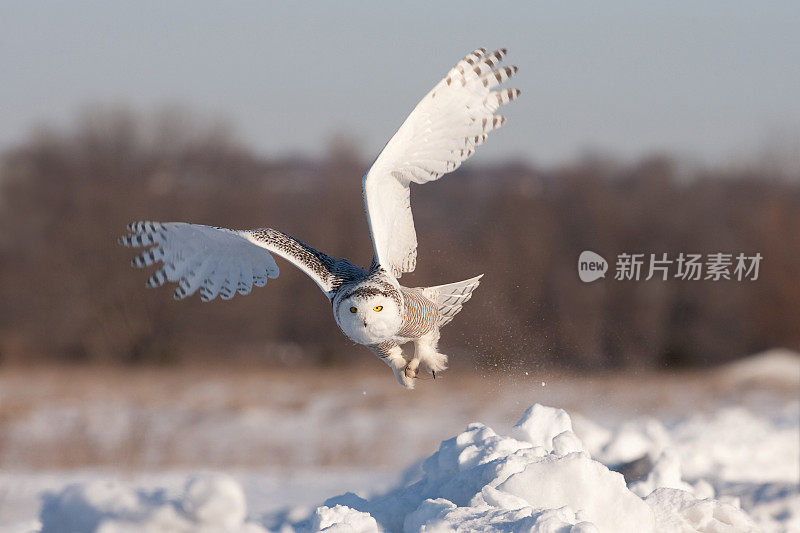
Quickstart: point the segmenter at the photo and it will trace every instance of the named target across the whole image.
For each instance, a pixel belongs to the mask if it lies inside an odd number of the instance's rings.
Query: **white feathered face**
[[[382,293],[371,293],[371,291],[358,291],[350,296],[342,298],[337,302],[335,317],[338,324],[347,337],[357,343],[366,345],[379,343],[395,335],[400,328],[402,320],[401,311],[396,300]]]

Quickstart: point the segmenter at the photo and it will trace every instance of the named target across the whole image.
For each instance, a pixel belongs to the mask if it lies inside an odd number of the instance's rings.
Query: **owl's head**
[[[401,310],[397,296],[387,291],[368,286],[358,288],[334,301],[335,317],[338,325],[348,338],[357,343],[366,345],[379,343],[395,335],[399,329],[402,321]]]

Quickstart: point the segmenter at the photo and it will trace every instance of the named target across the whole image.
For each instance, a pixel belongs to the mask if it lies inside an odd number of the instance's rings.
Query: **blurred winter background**
[[[533,402],[567,409],[586,450],[633,481],[647,479],[666,452],[696,495],[737,503],[766,531],[798,531],[800,344],[800,88],[800,8],[789,0],[761,4],[715,1],[698,3],[576,2],[495,8],[482,3],[369,5],[353,2],[299,6],[256,3],[21,2],[0,4],[0,492],[0,530],[38,531],[48,515],[40,510],[43,495],[75,483],[108,482],[177,492],[194,471],[226,472],[243,487],[250,519],[266,527],[301,523],[305,513],[340,492],[376,493],[416,477],[415,463],[474,420],[507,430]],[[131,220],[179,220],[237,228],[273,226],[327,252],[366,265],[372,256],[360,192],[360,176],[421,96],[464,54],[479,46],[508,47],[522,97],[505,112],[510,121],[458,172],[412,193],[420,246],[418,271],[402,281],[420,287],[486,274],[480,290],[443,334],[442,351],[451,355],[451,369],[435,382],[422,382],[412,394],[400,388],[383,362],[343,338],[315,284],[281,262],[281,278],[249,296],[227,302],[173,301],[169,289],[144,290],[145,273],[129,269],[130,252],[115,243]],[[761,253],[763,261],[756,281],[579,281],[577,255],[588,248],[612,260],[618,253]]]

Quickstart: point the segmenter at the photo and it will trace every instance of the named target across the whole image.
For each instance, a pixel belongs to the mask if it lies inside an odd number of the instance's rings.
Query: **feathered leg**
[[[438,353],[437,349],[440,336],[439,327],[415,340],[415,352],[414,357],[409,364],[410,367],[415,361],[414,374],[416,375],[417,367],[421,364],[425,366],[432,374],[435,378],[435,373],[447,369],[447,355]]]
[[[367,346],[392,369],[398,382],[407,389],[414,389],[414,381],[415,371],[409,376],[408,367],[411,363],[405,359],[402,349],[398,344],[388,340],[379,344]]]

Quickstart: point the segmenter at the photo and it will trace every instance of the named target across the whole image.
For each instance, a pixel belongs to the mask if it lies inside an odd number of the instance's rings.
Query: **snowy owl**
[[[156,287],[168,281],[178,283],[173,297],[183,299],[199,290],[202,301],[248,294],[254,285],[260,287],[280,273],[272,254],[282,257],[311,277],[331,302],[334,318],[341,331],[352,341],[366,346],[391,367],[399,383],[413,389],[414,379],[427,370],[432,377],[446,368],[447,356],[437,351],[441,328],[453,319],[478,285],[481,276],[454,283],[424,288],[403,287],[398,280],[402,274],[414,271],[416,265],[417,241],[410,203],[410,183],[424,184],[456,169],[486,139],[488,132],[502,126],[507,120],[494,112],[520,94],[516,89],[495,89],[517,71],[516,67],[499,67],[507,51],[503,49],[488,53],[482,48],[467,55],[422,99],[394,135],[362,179],[362,191],[375,255],[368,269],[360,268],[347,260],[331,257],[275,229],[236,230],[178,222],[136,222],[128,225],[128,235],[119,239],[123,245],[149,248],[131,261],[136,268],[163,262],[163,266],[150,277],[145,286]],[[414,356],[406,355],[400,345],[414,341]]]

